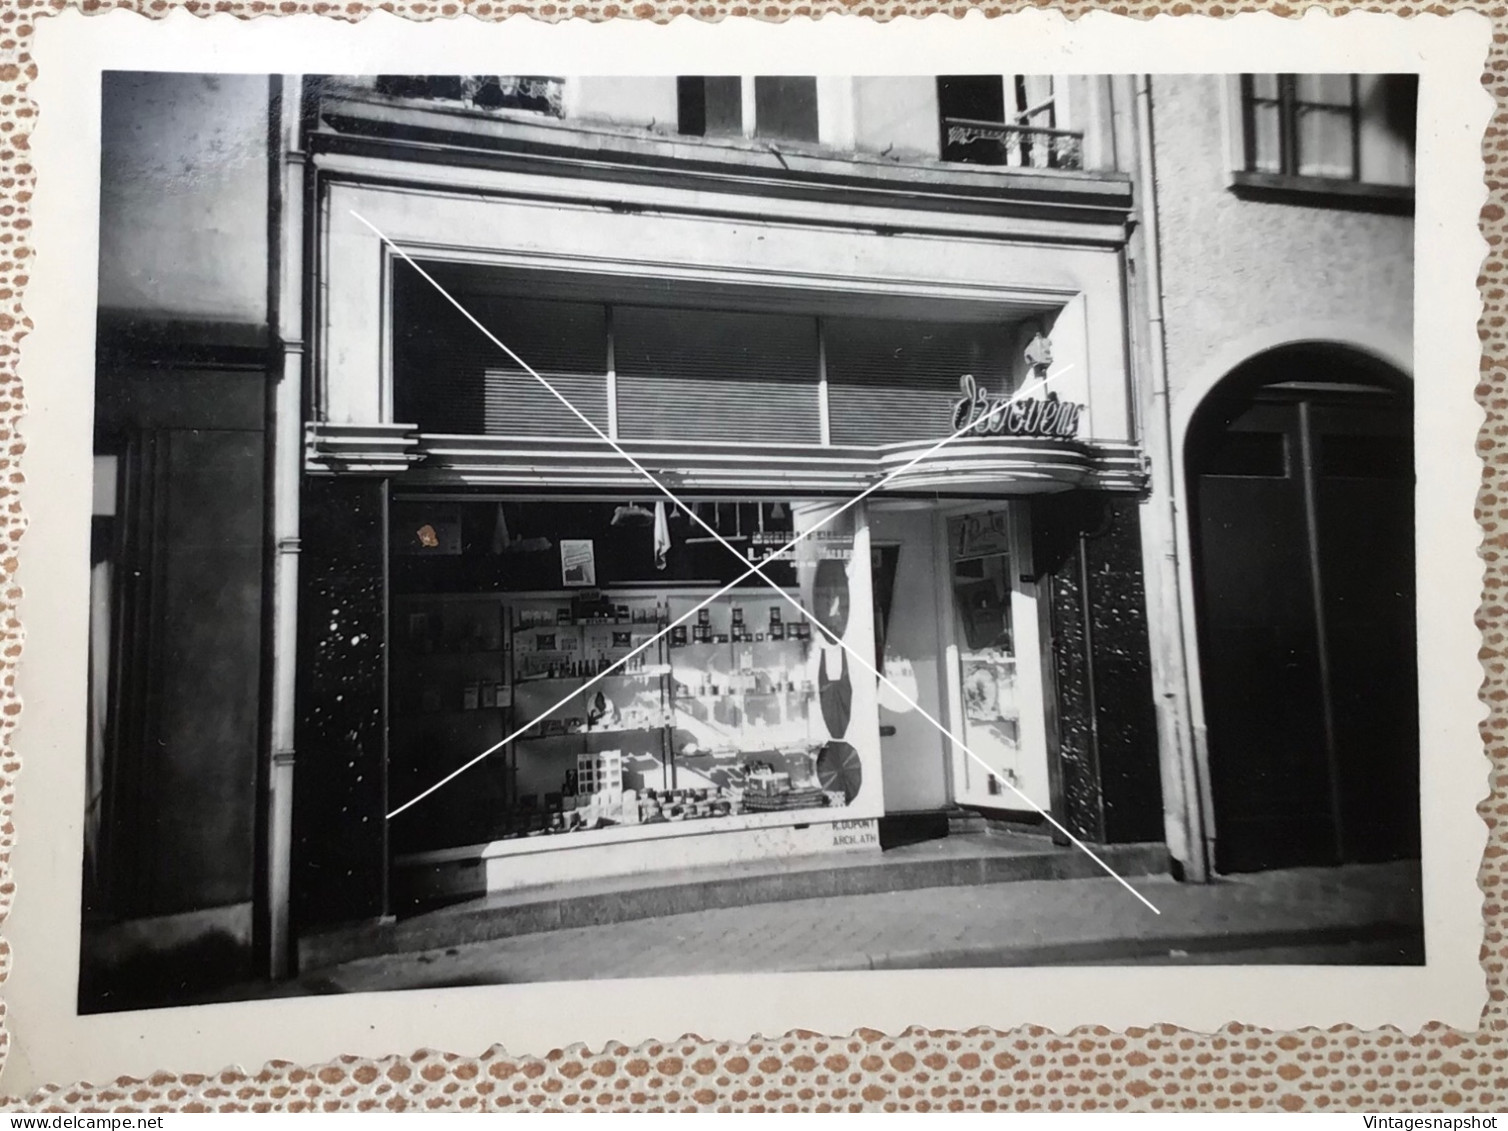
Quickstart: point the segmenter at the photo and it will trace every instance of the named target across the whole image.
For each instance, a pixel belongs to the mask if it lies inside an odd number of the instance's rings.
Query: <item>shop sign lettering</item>
[[[878,845],[877,824],[872,820],[846,820],[832,823],[832,847],[837,848]]]
[[[756,532],[751,535],[747,554],[749,562],[831,560],[847,561],[852,558],[852,536],[849,532],[818,529],[801,534],[797,545],[777,554],[777,550],[799,536],[790,532],[774,531]]]
[[[959,432],[972,424],[968,434],[979,436],[1004,435],[1061,438],[1072,438],[1077,434],[1084,405],[1060,400],[1052,391],[1040,398],[1023,398],[1012,403],[1008,396],[995,396],[981,388],[973,375],[964,375],[960,380],[961,397],[955,401],[953,411],[953,432]]]
[[[950,517],[949,522],[949,541],[955,561],[1009,553],[1011,548],[1011,534],[1008,514],[1003,510]]]

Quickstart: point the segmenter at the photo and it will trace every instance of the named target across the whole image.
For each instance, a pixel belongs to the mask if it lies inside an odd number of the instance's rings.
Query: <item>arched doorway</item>
[[[1271,351],[1240,366],[1214,389],[1191,421],[1186,447],[1190,523],[1218,872],[1236,872],[1278,867],[1403,858],[1418,855],[1418,712],[1415,639],[1412,400],[1407,380],[1372,359],[1338,347],[1308,345]]]

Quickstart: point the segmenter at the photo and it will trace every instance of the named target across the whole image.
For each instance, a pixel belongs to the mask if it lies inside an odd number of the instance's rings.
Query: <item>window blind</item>
[[[613,333],[617,380],[619,435],[627,439],[791,443],[819,443],[817,321],[806,316],[621,306],[613,309]]]
[[[590,430],[546,389],[440,295],[426,296],[417,288],[429,286],[419,279],[416,285],[395,293],[394,401],[396,418],[431,433],[524,436],[590,436]],[[548,381],[559,393],[603,430],[607,430],[607,315],[602,304],[506,297],[457,295],[457,300],[518,357]]]
[[[998,324],[954,324],[937,322],[836,318],[824,321],[831,439],[834,444],[879,444],[941,439],[953,432],[952,407],[960,395],[959,380],[971,373],[982,387],[997,394],[1006,391],[1012,327]]]

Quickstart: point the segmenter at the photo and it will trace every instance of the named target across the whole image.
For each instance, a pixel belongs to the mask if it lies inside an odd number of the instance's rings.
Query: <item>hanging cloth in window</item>
[[[819,664],[818,683],[819,701],[824,722],[832,739],[841,739],[845,734],[851,718],[852,700],[852,687],[849,675],[847,652],[841,650],[840,672],[836,680],[829,677],[827,667],[827,652],[824,648]]]
[[[499,503],[496,509],[495,523],[491,543],[491,552],[495,555],[500,555],[506,552],[512,544],[512,540],[505,517],[503,505]]]
[[[657,501],[655,505],[654,518],[654,533],[653,538],[655,566],[657,570],[666,570],[668,555],[671,548],[671,542],[665,505],[663,501]]]

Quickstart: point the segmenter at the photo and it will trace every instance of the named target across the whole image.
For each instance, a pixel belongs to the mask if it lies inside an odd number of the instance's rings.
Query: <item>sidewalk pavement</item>
[[[1406,863],[1301,869],[1229,877],[1208,885],[1183,884],[1161,875],[1131,881],[1162,913],[1154,914],[1111,878],[1011,882],[752,904],[603,925],[562,929],[432,950],[361,959],[303,975],[298,982],[305,992],[338,993],[469,985],[729,973],[1076,964],[1264,962],[1414,964],[1424,961],[1419,865]]]

